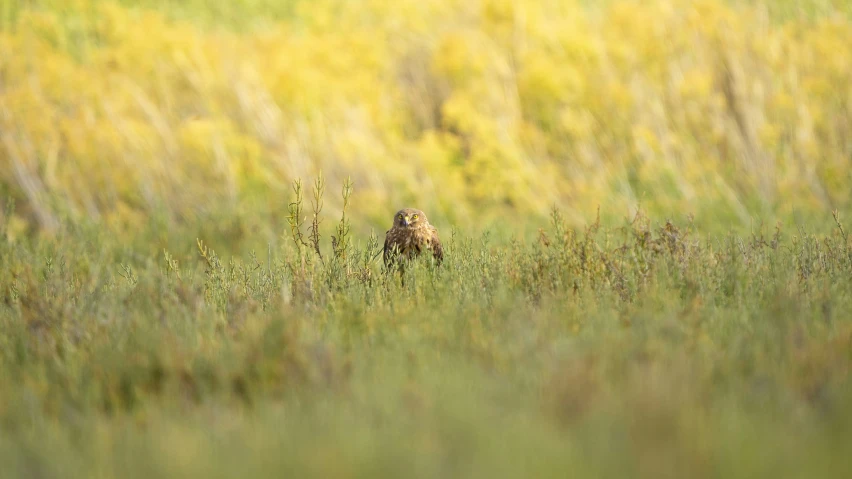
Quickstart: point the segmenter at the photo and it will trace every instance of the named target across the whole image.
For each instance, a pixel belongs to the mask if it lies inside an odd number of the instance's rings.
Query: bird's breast
[[[421,249],[431,247],[431,239],[428,233],[423,229],[418,229],[401,236],[396,242],[401,253],[408,255],[416,254]]]

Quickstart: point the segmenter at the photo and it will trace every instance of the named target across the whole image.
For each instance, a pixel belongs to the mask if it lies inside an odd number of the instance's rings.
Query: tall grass
[[[9,477],[228,477],[232,475],[322,477],[520,477],[608,476],[615,477],[843,477],[849,470],[850,405],[852,244],[839,215],[834,229],[820,233],[766,228],[747,235],[704,236],[693,225],[651,221],[641,213],[612,229],[597,223],[573,229],[557,210],[535,239],[504,241],[445,230],[446,260],[440,267],[418,260],[400,275],[374,263],[378,240],[351,237],[342,218],[335,241],[296,221],[282,246],[236,258],[221,256],[201,237],[193,255],[136,256],[113,237],[72,225],[61,227],[58,238],[0,243],[0,292],[0,458]],[[310,219],[321,203],[295,201],[290,210]],[[320,211],[314,224],[330,219]]]

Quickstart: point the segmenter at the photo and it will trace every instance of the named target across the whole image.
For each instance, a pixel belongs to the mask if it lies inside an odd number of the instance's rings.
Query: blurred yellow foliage
[[[153,210],[179,221],[221,206],[251,208],[251,198],[274,198],[273,204],[287,204],[291,179],[324,173],[332,186],[351,176],[361,197],[355,217],[382,218],[395,208],[415,204],[447,222],[484,222],[507,215],[545,215],[552,205],[560,205],[574,222],[586,219],[598,206],[619,215],[640,204],[654,214],[668,216],[693,213],[700,219],[747,224],[751,215],[787,215],[792,209],[849,208],[852,130],[852,20],[843,14],[775,19],[764,2],[733,6],[721,0],[614,1],[591,7],[576,1],[525,0],[356,2],[318,1],[298,3],[291,17],[244,29],[217,28],[174,18],[156,9],[132,8],[111,1],[77,0],[60,7],[23,7],[0,35],[0,184],[31,224],[53,229],[61,215],[96,217],[121,230]]]

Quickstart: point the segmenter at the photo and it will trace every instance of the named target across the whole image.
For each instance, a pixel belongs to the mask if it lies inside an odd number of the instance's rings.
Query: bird
[[[383,259],[386,267],[396,261],[400,255],[407,259],[411,259],[429,250],[439,266],[443,260],[443,248],[436,228],[430,224],[424,212],[413,208],[404,208],[395,213],[392,227],[387,231],[383,248]]]

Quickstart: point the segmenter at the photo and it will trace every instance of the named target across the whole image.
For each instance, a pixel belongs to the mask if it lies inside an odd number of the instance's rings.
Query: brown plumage
[[[430,224],[425,214],[421,210],[406,208],[395,213],[393,227],[387,231],[383,251],[383,257],[386,267],[400,256],[411,259],[425,251],[430,251],[439,265],[443,259],[443,249],[436,228]]]

